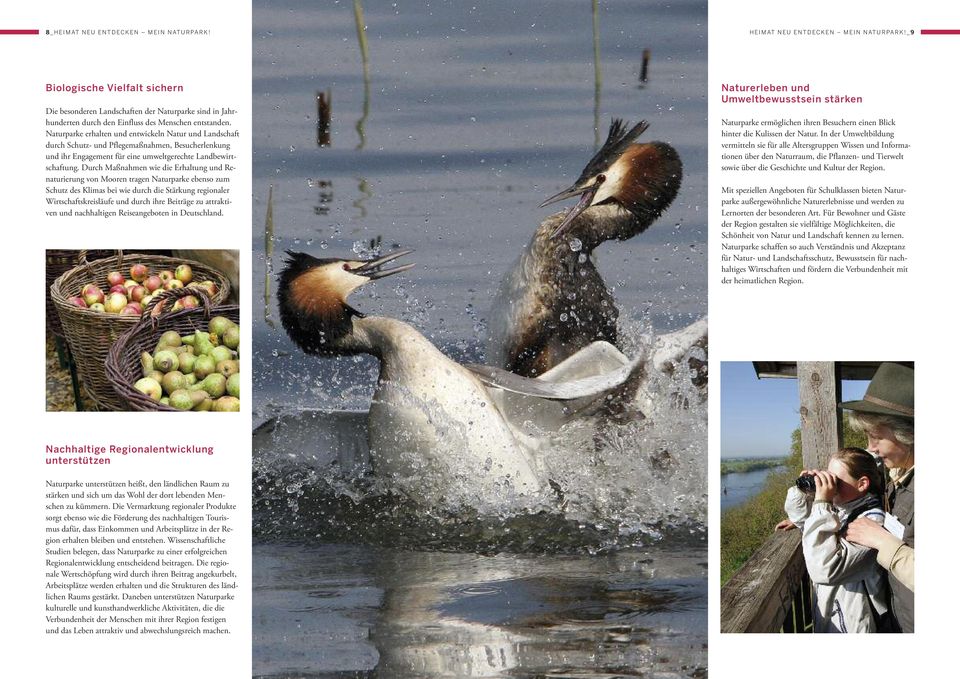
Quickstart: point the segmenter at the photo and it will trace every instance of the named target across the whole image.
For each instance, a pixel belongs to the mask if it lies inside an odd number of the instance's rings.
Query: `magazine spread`
[[[1,10],[3,183],[12,242],[4,404],[13,474],[4,501],[10,613],[3,622],[12,673],[72,677],[186,677],[805,676],[819,660],[846,667],[860,651],[896,673],[947,665],[945,614],[952,601],[947,541],[924,537],[918,589],[914,569],[914,387],[919,395],[924,441],[947,436],[952,281],[955,80],[960,14],[951,4],[808,3],[799,6],[732,0],[487,3],[272,0],[165,3],[163,8],[56,1]],[[862,635],[850,649],[795,634],[899,633],[895,652]],[[944,534],[946,481],[938,505],[922,494],[925,535]]]

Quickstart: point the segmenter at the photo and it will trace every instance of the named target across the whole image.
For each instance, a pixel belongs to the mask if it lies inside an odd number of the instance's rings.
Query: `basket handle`
[[[79,265],[86,267],[88,274],[90,270],[91,263],[87,261],[88,249],[80,249],[78,260]],[[117,250],[117,268],[122,269],[123,251],[121,250]]]
[[[186,287],[164,291],[154,296],[142,314],[140,324],[150,322],[156,330],[160,316],[164,314],[167,301],[193,295],[199,299],[203,308],[204,318],[209,320],[211,316],[212,303],[206,292],[196,287]],[[168,313],[180,313],[169,311]]]

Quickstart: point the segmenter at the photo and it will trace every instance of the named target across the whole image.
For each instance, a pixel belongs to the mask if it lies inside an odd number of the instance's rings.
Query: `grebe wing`
[[[633,391],[637,380],[644,372],[645,356],[631,361],[608,342],[598,341],[589,345],[537,378],[526,378],[490,366],[466,365],[484,383],[490,387],[491,398],[507,421],[519,430],[534,436],[556,430],[573,419],[594,414],[607,402],[608,395],[619,401],[624,393]]]
[[[705,317],[682,329],[656,337],[652,351],[652,365],[660,371],[667,371],[694,347],[706,348],[708,336],[707,318]]]
[[[600,340],[592,343],[581,349],[538,377],[538,379],[548,382],[561,382],[608,373],[628,365],[631,360],[610,343]]]
[[[620,352],[608,345],[616,354],[611,353],[608,348],[594,346],[608,343],[596,342],[583,349],[538,378],[522,377],[496,367],[468,363],[466,367],[487,385],[522,395],[552,400],[571,400],[601,395],[624,384],[631,376],[636,368],[645,363],[646,357],[642,355],[625,362],[619,361]],[[612,368],[601,372],[596,371],[597,364],[590,361],[596,357],[603,366]],[[571,379],[561,379],[565,375],[569,375]]]

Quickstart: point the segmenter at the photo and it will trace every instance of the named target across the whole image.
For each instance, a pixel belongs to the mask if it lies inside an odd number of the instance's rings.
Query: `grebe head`
[[[288,251],[285,266],[279,277],[278,299],[282,326],[293,341],[305,352],[315,354],[331,354],[344,353],[344,341],[352,334],[354,317],[364,317],[361,313],[346,303],[348,296],[359,287],[371,281],[408,270],[413,267],[413,262],[384,270],[384,265],[413,251],[401,250],[372,260],[346,260],[327,258],[317,258],[305,253]]]
[[[601,204],[616,203],[632,213],[640,225],[617,235],[622,238],[629,237],[649,226],[670,204],[678,192],[682,176],[682,164],[673,146],[660,142],[639,144],[633,143],[649,126],[645,120],[629,129],[621,119],[614,119],[611,124],[607,140],[586,166],[578,179],[571,187],[552,196],[542,203],[540,208],[568,198],[580,196],[578,204],[570,209],[561,223],[550,236],[555,238],[569,230],[574,219],[587,208]]]

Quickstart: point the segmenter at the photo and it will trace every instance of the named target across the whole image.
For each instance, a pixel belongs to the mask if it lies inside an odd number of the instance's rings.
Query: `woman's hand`
[[[785,519],[777,524],[774,531],[787,531],[792,530],[797,528],[796,524],[789,519]]]
[[[838,491],[836,477],[830,472],[817,470],[812,473],[815,478],[816,488],[814,499],[820,501],[832,502]]]
[[[865,517],[860,517],[847,526],[846,539],[854,543],[874,549],[880,549],[886,542],[895,549],[900,542],[896,537],[887,531],[877,522]]]

